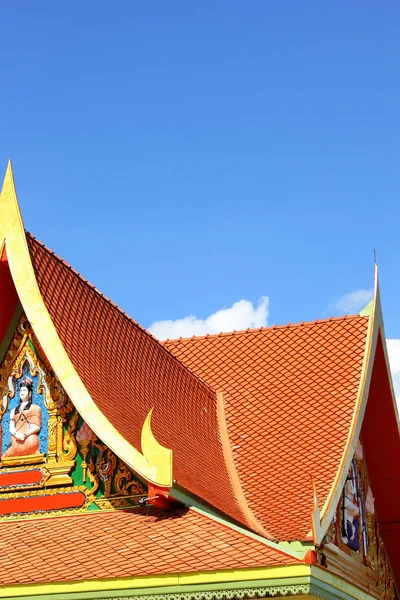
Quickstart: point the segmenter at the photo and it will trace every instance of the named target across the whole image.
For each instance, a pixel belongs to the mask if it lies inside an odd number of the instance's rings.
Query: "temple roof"
[[[320,507],[324,505],[333,486],[349,436],[360,384],[368,329],[368,317],[353,316],[306,323],[185,339],[164,342],[164,346],[214,389],[223,391],[229,439],[236,469],[249,507],[270,533],[277,539],[304,539],[310,531],[310,513],[312,506],[312,476],[316,485]]]
[[[141,428],[149,411],[154,408],[152,426],[157,442],[172,449],[174,482],[235,521],[265,536],[279,540],[309,539],[311,531],[311,512],[313,505],[312,476],[315,482],[321,508],[326,502],[341,468],[341,461],[348,443],[361,380],[369,320],[368,316],[356,316],[271,328],[166,342],[162,345],[62,260],[30,234],[26,234],[29,252],[41,296],[63,345],[78,374],[96,405],[118,432],[136,449],[141,449]],[[223,392],[228,437],[224,442],[217,407],[216,392]],[[321,445],[321,439],[330,441]]]
[[[105,513],[101,512],[0,523],[0,547],[2,558],[0,581],[2,585],[105,579],[204,571],[212,571],[299,564],[298,559],[193,510],[183,509],[165,513],[148,508],[138,511],[116,511]]]
[[[9,166],[0,199],[3,218],[0,222],[0,281],[5,289],[2,297],[3,319],[0,323],[2,335],[11,327],[15,302],[20,303],[55,374],[83,420],[106,445],[140,477],[152,484],[169,487],[171,495],[192,506],[200,499],[206,511],[217,512],[263,536],[281,540],[313,540],[315,545],[320,544],[336,509],[360,433],[365,412],[370,425],[365,430],[367,455],[373,451],[374,416],[367,404],[378,338],[384,340],[377,277],[374,301],[361,315],[290,325],[160,343],[50,250],[24,230]],[[128,512],[68,517],[73,531],[82,526],[82,535],[92,521],[99,537],[107,530],[111,547],[114,533],[127,527]],[[391,433],[385,456],[398,452],[399,434],[383,341],[380,374],[386,385],[386,413]],[[183,534],[199,513],[185,510],[169,512],[169,519],[151,512],[162,540],[163,532],[179,523]],[[17,536],[18,527],[31,528],[46,540],[58,518],[2,524],[4,536]],[[381,515],[389,514],[390,522],[379,522],[388,527],[398,521],[398,510],[382,490],[376,504]],[[371,476],[384,489],[377,461]],[[392,478],[393,497],[397,497],[398,472]],[[121,538],[114,552],[126,553]],[[189,561],[190,555],[180,548],[181,559]],[[135,526],[146,514],[137,512]],[[275,552],[274,544],[259,546]],[[209,527],[203,524],[194,536],[201,539],[200,529]],[[247,566],[258,566],[256,557]],[[212,531],[206,545],[211,548]],[[156,572],[161,573],[161,557]]]
[[[42,297],[60,338],[76,370],[97,406],[117,430],[137,449],[141,449],[141,430],[147,414],[153,408],[152,428],[157,441],[173,450],[173,476],[181,486],[244,525],[248,523],[236,501],[224,460],[218,433],[215,392],[192,373],[152,336],[84,279],[66,263],[28,233],[28,246],[36,278]]]

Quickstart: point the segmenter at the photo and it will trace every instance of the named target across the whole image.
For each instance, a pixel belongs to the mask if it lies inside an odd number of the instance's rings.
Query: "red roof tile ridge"
[[[215,390],[210,385],[206,383],[188,367],[173,354],[169,349],[165,347],[163,343],[154,336],[147,329],[143,327],[124,311],[115,303],[104,294],[95,286],[85,278],[65,260],[59,256],[47,246],[32,234],[25,229],[25,234],[28,236],[38,244],[48,253],[72,272],[86,285],[90,288],[116,311],[117,311],[134,326],[153,340],[162,347],[163,351],[168,353],[173,360],[178,362],[183,368],[191,373],[191,375],[201,382],[201,383],[215,394]]]
[[[160,342],[162,345],[171,344],[176,344],[182,342],[232,336],[236,337],[244,335],[254,334],[268,332],[272,330],[303,327],[303,326],[318,325],[330,322],[346,321],[358,319],[367,319],[370,317],[363,315],[356,314],[354,315],[345,315],[338,317],[331,317],[323,319],[316,319],[312,321],[303,321],[299,323],[290,323],[279,325],[275,325],[264,327],[263,326],[256,328],[248,328],[245,330],[235,330],[227,332],[221,332],[213,334],[208,334],[201,336],[192,336],[184,338],[182,337],[174,339],[167,339]]]

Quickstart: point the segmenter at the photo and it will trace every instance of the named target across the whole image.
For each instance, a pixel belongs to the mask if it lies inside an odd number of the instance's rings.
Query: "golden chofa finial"
[[[6,242],[7,252],[12,246],[16,249],[18,248],[20,252],[22,251],[21,244],[26,246],[25,232],[21,214],[18,202],[13,173],[11,160],[9,160],[7,166],[0,197],[0,246]]]
[[[42,297],[36,278],[18,203],[10,160],[8,164],[0,199],[0,250],[5,243],[9,267],[22,306],[40,344],[61,384],[79,413],[87,424],[102,441],[134,471],[146,480],[162,487],[170,487],[172,483],[172,451],[158,443],[151,430],[151,412],[143,423],[142,440],[143,454],[129,443],[104,415],[94,402],[79,375],[60,338]]]
[[[12,166],[11,159],[9,159],[8,162],[2,188],[1,195],[13,192],[16,197],[14,180]]]

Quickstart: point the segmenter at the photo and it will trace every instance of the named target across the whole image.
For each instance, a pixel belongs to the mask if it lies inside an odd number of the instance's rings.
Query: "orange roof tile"
[[[315,478],[321,507],[331,488],[347,438],[359,384],[368,322],[368,317],[350,317],[304,324],[165,342],[165,348],[63,261],[27,233],[27,241],[40,291],[60,337],[78,373],[98,407],[127,440],[139,449],[141,428],[148,411],[154,407],[153,430],[159,442],[174,451],[173,472],[178,484],[244,525],[252,526],[237,502],[223,456],[216,412],[216,391],[224,391],[228,430],[237,472],[249,507],[262,526],[278,539],[304,539],[311,528],[310,517],[312,498],[310,474]],[[123,398],[125,389],[129,391],[129,398]],[[331,402],[332,398],[340,398],[340,402]]]
[[[287,326],[164,342],[164,346],[214,389],[224,393],[228,429],[235,465],[249,506],[264,527],[278,539],[305,539],[311,528],[312,490],[310,476],[314,476],[321,508],[327,498],[337,472],[348,435],[359,386],[367,334],[368,318],[355,316]]]
[[[170,513],[164,513],[151,508],[139,512],[125,511],[87,513],[82,515],[6,522],[0,523],[0,550],[2,557],[0,580],[1,585],[40,583],[128,577],[185,572],[238,569],[250,567],[297,564],[299,560],[192,510],[183,509]]]
[[[140,450],[141,429],[148,413],[153,406],[152,430],[159,443],[173,450],[173,476],[182,487],[208,502],[240,523],[248,525],[236,501],[226,469],[218,433],[215,392],[201,381],[173,356],[152,336],[85,280],[79,274],[27,232],[27,241],[36,277],[43,299],[62,342],[74,366],[97,406],[122,435],[136,448]]]

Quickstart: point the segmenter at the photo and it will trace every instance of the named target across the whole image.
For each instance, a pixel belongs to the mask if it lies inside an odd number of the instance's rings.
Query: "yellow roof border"
[[[23,308],[47,357],[66,392],[83,418],[99,438],[132,469],[146,480],[160,486],[167,487],[172,486],[172,451],[160,445],[155,438],[151,430],[151,410],[143,425],[141,442],[143,454],[136,449],[122,436],[97,407],[75,369],[61,341],[41,295],[32,264],[16,193],[11,162],[9,160],[0,197],[0,247],[6,246],[7,256],[13,280]]]
[[[277,586],[294,586],[303,584],[316,586],[326,592],[328,597],[347,598],[356,598],[360,600],[375,600],[375,596],[365,591],[341,576],[318,565],[301,564],[213,571],[186,572],[158,575],[140,575],[131,577],[59,582],[54,583],[14,584],[1,587],[0,598],[20,600],[30,597],[40,599],[51,597],[60,600],[64,598],[82,600],[82,599],[113,598],[168,597],[176,598],[190,595],[194,597],[211,592],[223,596],[225,591],[230,592],[234,590],[239,594],[241,589],[255,590],[261,586],[267,591]],[[304,597],[304,591],[302,596],[292,593],[291,598]],[[307,598],[316,597],[308,595]]]
[[[186,586],[194,585],[234,583],[265,580],[265,583],[283,578],[309,577],[311,570],[310,565],[301,563],[293,565],[287,565],[207,571],[185,572],[157,575],[142,575],[130,577],[87,580],[50,583],[21,584],[1,587],[0,598],[16,596],[21,597],[52,595],[64,593],[70,594],[76,592],[83,594],[89,592],[97,592],[100,599],[103,591],[115,591],[117,596],[118,590],[134,589],[138,591],[142,588],[154,588],[154,593],[157,593],[157,587],[180,586],[179,591],[184,592]]]

